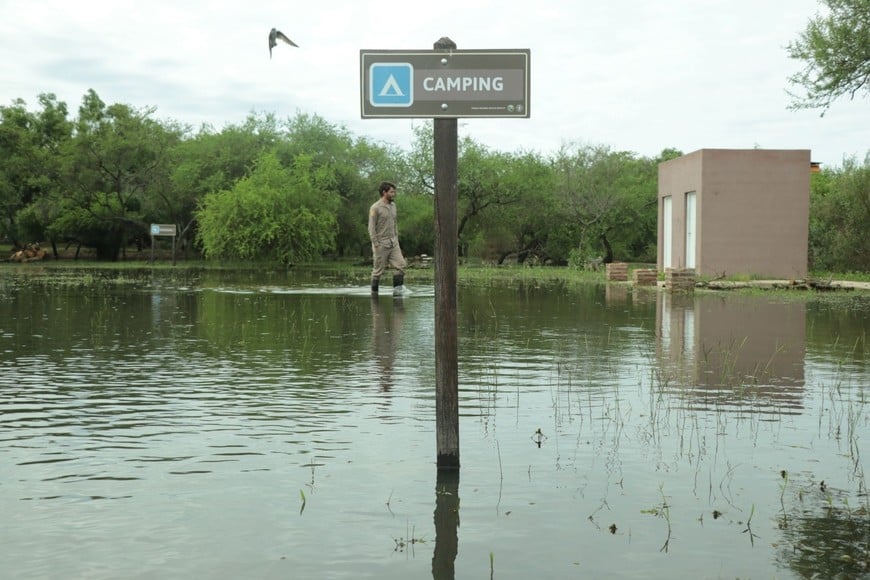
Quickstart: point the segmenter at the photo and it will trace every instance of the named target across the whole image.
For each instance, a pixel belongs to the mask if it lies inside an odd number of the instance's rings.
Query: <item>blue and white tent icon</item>
[[[410,107],[413,103],[413,66],[409,63],[373,63],[369,69],[370,104],[374,107]]]

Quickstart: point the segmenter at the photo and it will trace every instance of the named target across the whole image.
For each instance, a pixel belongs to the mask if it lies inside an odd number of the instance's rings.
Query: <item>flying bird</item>
[[[270,59],[272,55],[272,50],[277,44],[277,40],[279,39],[294,47],[298,47],[298,45],[280,31],[275,28],[272,28],[269,34],[269,41]]]

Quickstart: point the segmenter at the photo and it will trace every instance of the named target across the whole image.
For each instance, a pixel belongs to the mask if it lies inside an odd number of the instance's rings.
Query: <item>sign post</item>
[[[176,266],[176,246],[177,226],[174,224],[150,224],[151,246],[151,251],[150,262],[154,263],[155,239],[158,236],[172,236],[172,265]]]
[[[459,468],[458,347],[457,291],[458,245],[457,235],[458,195],[458,120],[454,118],[436,118],[434,122],[435,218],[435,339],[436,406],[437,467],[441,470]],[[446,50],[455,49],[456,45],[449,39],[443,38],[434,44],[436,49]]]
[[[440,472],[459,470],[458,348],[457,326],[458,210],[458,118],[470,117],[493,118],[529,118],[530,50],[459,50],[451,39],[444,37],[434,43],[434,51],[360,50],[361,118],[432,118],[434,122],[435,212],[435,354],[437,466]]]

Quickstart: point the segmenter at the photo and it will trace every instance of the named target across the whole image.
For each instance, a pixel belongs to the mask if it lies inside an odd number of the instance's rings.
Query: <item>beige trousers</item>
[[[381,245],[372,247],[373,255],[373,263],[372,278],[379,279],[384,272],[389,267],[399,273],[403,274],[406,267],[406,262],[399,245],[383,244]]]

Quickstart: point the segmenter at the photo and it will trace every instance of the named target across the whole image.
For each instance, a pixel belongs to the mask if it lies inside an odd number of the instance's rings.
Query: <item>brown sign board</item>
[[[411,51],[389,50],[360,50],[361,118],[420,118],[505,117],[528,118],[530,111],[529,103],[530,87],[530,49],[496,49],[492,50],[429,50]]]

